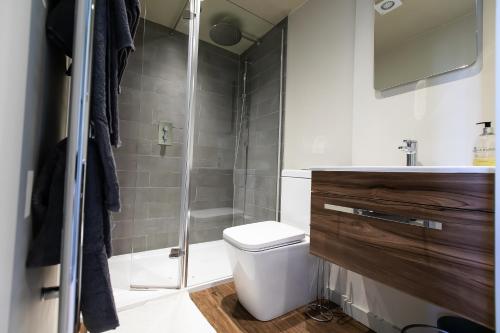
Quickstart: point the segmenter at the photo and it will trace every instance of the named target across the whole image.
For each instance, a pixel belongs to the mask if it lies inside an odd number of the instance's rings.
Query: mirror
[[[475,63],[479,53],[479,28],[481,21],[476,9],[478,5],[475,0],[376,0],[375,5],[374,86],[376,90],[384,90],[467,67]]]

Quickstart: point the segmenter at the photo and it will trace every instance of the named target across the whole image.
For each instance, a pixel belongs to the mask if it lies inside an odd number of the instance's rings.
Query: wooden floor
[[[313,333],[361,333],[374,332],[337,310],[335,318],[331,322],[325,323],[317,322],[308,318],[304,313],[303,309],[296,310],[271,321],[265,322],[258,321],[248,313],[238,301],[233,283],[228,283],[201,291],[192,293],[191,298],[203,314],[218,333],[273,333],[277,332],[296,333],[308,332]]]

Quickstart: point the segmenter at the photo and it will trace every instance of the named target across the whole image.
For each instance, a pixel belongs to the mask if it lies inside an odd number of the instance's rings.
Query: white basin
[[[469,166],[413,166],[409,167],[405,166],[317,166],[309,169],[313,171],[339,171],[362,172],[398,172],[421,173],[495,173],[495,167]]]

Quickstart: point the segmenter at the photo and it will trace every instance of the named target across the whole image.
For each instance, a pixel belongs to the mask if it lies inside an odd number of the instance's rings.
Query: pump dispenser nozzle
[[[483,135],[494,135],[494,132],[491,126],[491,121],[486,121],[488,122],[479,122],[475,124],[478,125],[484,125],[483,130],[482,136]]]
[[[482,133],[478,138],[474,150],[474,157],[473,164],[477,166],[495,166],[495,134],[491,125],[491,121],[485,122],[480,122],[476,125],[484,125]]]

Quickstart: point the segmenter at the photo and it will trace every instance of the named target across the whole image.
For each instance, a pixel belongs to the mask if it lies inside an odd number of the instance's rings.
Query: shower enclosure
[[[231,272],[222,240],[223,229],[236,225],[279,219],[279,177],[281,170],[281,130],[283,102],[286,20],[278,23],[269,22],[229,0],[209,0],[173,1],[143,0],[143,17],[136,38],[136,50],[131,56],[124,76],[119,100],[122,146],[114,151],[121,187],[122,211],[113,216],[112,243],[117,259],[130,263],[129,284],[136,288],[181,288],[208,283],[230,277]]]

